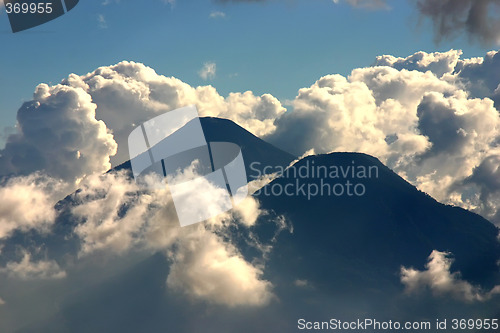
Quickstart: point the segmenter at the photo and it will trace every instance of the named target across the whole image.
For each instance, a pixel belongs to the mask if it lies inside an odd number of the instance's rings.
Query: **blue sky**
[[[270,93],[284,102],[295,97],[298,89],[310,85],[321,76],[332,73],[347,74],[354,68],[371,65],[377,55],[388,54],[406,56],[418,51],[445,51],[452,48],[464,50],[464,57],[481,56],[488,50],[462,37],[435,44],[430,21],[420,20],[412,4],[406,1],[389,1],[391,9],[373,10],[354,8],[344,3],[336,4],[329,0],[295,1],[273,1],[262,3],[223,4],[207,0],[179,0],[173,4],[160,0],[143,2],[130,0],[110,1],[106,4],[101,1],[81,1],[77,7],[66,15],[39,27],[16,34],[11,33],[6,13],[0,14],[0,38],[3,51],[0,55],[0,127],[14,126],[17,110],[23,101],[30,99],[35,86],[42,82],[56,84],[70,73],[84,74],[100,66],[110,65],[126,59],[141,62],[155,69],[159,74],[176,77],[192,85],[212,84],[224,96],[230,92],[252,90],[255,94]],[[211,80],[203,80],[198,74],[205,62],[216,62],[217,75]],[[225,17],[211,18],[210,13],[223,12]]]

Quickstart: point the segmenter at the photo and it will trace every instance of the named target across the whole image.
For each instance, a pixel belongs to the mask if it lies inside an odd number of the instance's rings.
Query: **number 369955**
[[[5,3],[5,7],[7,14],[37,14],[35,13],[42,14],[50,14],[53,10],[51,1],[44,3]]]

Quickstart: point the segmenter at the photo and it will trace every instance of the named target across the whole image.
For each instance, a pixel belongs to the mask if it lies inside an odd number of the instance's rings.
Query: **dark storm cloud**
[[[498,17],[500,5],[500,1],[496,0],[418,0],[416,5],[419,12],[424,16],[430,18],[433,22],[437,40],[454,37],[465,31],[471,39],[484,44],[498,44],[500,41],[500,20]]]

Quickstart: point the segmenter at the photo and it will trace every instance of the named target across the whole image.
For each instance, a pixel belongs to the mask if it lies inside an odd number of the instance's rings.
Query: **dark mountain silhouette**
[[[249,181],[252,180],[265,173],[263,169],[265,166],[282,167],[287,167],[296,157],[288,153],[283,151],[255,136],[230,120],[212,117],[204,117],[199,119],[207,142],[228,142],[238,144],[241,148],[243,157],[247,171],[247,177]],[[130,161],[126,161],[112,170],[131,169]],[[176,132],[171,135],[158,144],[167,143],[171,139],[176,137]],[[193,125],[194,121],[191,121],[182,128],[183,130]],[[250,165],[254,163],[252,167]]]
[[[268,184],[257,197],[264,208],[274,211],[278,215],[284,215],[293,226],[293,234],[282,234],[271,256],[270,269],[315,279],[319,275],[327,282],[327,275],[334,279],[344,279],[348,285],[357,279],[366,287],[373,288],[385,281],[399,283],[398,273],[401,266],[412,267],[423,270],[427,258],[433,250],[451,252],[455,260],[451,270],[461,272],[463,279],[488,288],[500,283],[500,273],[497,262],[500,258],[500,243],[497,238],[498,230],[493,224],[478,215],[457,207],[443,205],[405,181],[375,158],[368,155],[356,153],[334,153],[326,155],[309,156],[296,163],[281,177]],[[320,166],[336,166],[345,170],[349,167],[377,168],[379,177],[365,178],[353,178],[351,173],[344,178],[332,179],[318,177],[300,178],[300,183],[313,189],[327,183],[332,187],[336,184],[344,184],[348,181],[353,184],[363,184],[366,193],[361,196],[351,195],[317,195],[308,199],[302,192],[292,196],[265,195],[274,189],[297,185],[296,174],[307,166],[311,169]],[[331,256],[338,258],[349,265],[340,266]],[[284,260],[284,258],[300,258],[297,260]],[[336,288],[325,284],[325,288]],[[339,266],[346,272],[339,271]],[[321,270],[313,268],[320,266]]]

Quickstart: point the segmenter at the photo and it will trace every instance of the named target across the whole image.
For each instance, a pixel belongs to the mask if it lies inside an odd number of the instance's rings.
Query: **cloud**
[[[198,72],[200,77],[205,80],[211,80],[215,78],[216,72],[216,63],[214,62],[206,62],[201,70]]]
[[[473,169],[472,174],[461,182],[455,185],[456,191],[460,191],[466,193],[471,192],[475,195],[464,198],[471,208],[493,221],[500,221],[500,155],[490,155],[485,158],[478,166]]]
[[[243,93],[232,93],[225,98],[219,94],[213,86],[205,86],[193,87],[176,78],[159,75],[152,69],[142,64],[124,61],[112,66],[101,67],[88,74],[80,76],[71,73],[62,83],[75,89],[83,89],[97,106],[96,119],[103,120],[118,145],[117,155],[111,158],[113,165],[129,160],[127,145],[128,136],[132,129],[155,116],[186,105],[195,104],[201,116],[213,116],[231,119],[241,126],[259,136],[274,130],[274,119],[285,111],[279,101],[268,93],[257,97],[250,91]]]
[[[222,3],[240,3],[238,2],[248,3],[257,2],[255,3],[270,1],[268,0],[215,0],[215,2]]]
[[[235,247],[228,243],[223,242],[219,237],[212,233],[207,233],[203,228],[179,239],[177,251],[169,256],[173,262],[166,282],[169,287],[184,293],[193,298],[231,307],[238,306],[262,306],[267,304],[272,300],[271,283],[261,279],[262,273],[261,269],[252,265],[244,260]]]
[[[25,280],[40,280],[61,279],[66,277],[66,272],[60,268],[58,264],[53,260],[48,261],[42,260],[35,262],[31,260],[31,254],[25,252],[21,262],[8,262],[4,268],[0,268],[0,273],[6,273],[11,278]]]
[[[81,255],[101,250],[105,250],[116,253],[122,253],[129,250],[138,240],[134,238],[140,230],[144,226],[148,211],[148,207],[152,200],[151,194],[138,195],[139,187],[125,173],[121,172],[89,177],[74,198],[82,203],[72,208],[72,213],[76,218],[85,221],[75,228],[74,232],[82,241]]]
[[[73,207],[71,211],[73,215],[80,223],[75,227],[74,232],[81,241],[80,255],[84,256],[95,252],[104,253],[123,254],[133,249],[139,250],[143,249],[162,251],[169,248],[181,237],[187,235],[181,231],[192,229],[180,227],[176,209],[171,195],[167,188],[147,191],[128,176],[127,172],[111,172],[100,176],[96,175],[88,178],[82,185],[81,189],[74,195],[74,200],[79,203]],[[232,210],[223,214],[218,215],[204,222],[208,229],[221,232],[231,223],[236,222],[245,227],[250,227],[254,225],[260,215],[264,213],[260,208],[259,204],[253,197],[247,197]],[[217,197],[220,189],[208,183],[203,185],[206,190],[200,190],[200,183],[190,183],[194,188],[187,191],[192,196],[188,199],[195,203],[191,205],[184,202],[184,206],[203,209],[219,211],[219,207],[210,207],[218,204]],[[153,175],[144,180],[153,184],[155,180]]]
[[[209,17],[215,19],[222,18],[226,17],[226,14],[224,12],[220,11],[212,11],[209,15]]]
[[[405,69],[410,70],[417,70],[423,72],[430,71],[440,78],[445,74],[453,72],[459,61],[462,54],[462,50],[451,50],[447,52],[439,52],[427,53],[421,51],[407,57],[395,57],[391,55],[387,55],[377,56],[374,66],[389,66],[399,70]]]
[[[309,286],[309,282],[306,280],[305,280],[298,279],[294,281],[294,285],[297,287],[299,287],[304,288]]]
[[[497,108],[500,100],[500,89],[498,89],[499,83],[500,83],[498,77],[500,74],[500,52],[496,51],[489,51],[484,57],[480,57],[468,59],[460,59],[455,67],[456,77],[465,87],[468,92],[474,97],[482,98],[487,97],[495,101]]]
[[[450,270],[453,261],[450,257],[450,253],[435,250],[430,254],[425,271],[419,271],[412,268],[401,267],[401,282],[406,286],[406,292],[410,294],[420,292],[428,287],[435,296],[450,295],[457,299],[470,302],[475,301],[484,301],[489,299],[495,295],[500,293],[500,286],[497,286],[488,292],[484,292],[478,287],[472,285],[466,281],[460,279],[460,272],[451,273]]]
[[[354,7],[360,8],[371,9],[388,9],[389,7],[387,4],[386,0],[345,0],[345,2]],[[341,0],[333,0],[334,4],[338,4],[342,2]]]
[[[16,174],[21,175],[27,175],[37,171],[41,171],[52,177],[62,179],[69,182],[75,182],[87,175],[107,171],[110,167],[109,157],[115,154],[117,147],[112,135],[108,132],[105,123],[95,119],[96,104],[92,103],[92,97],[81,88],[62,85],[49,86],[41,83],[36,89],[32,100],[23,104],[17,115],[17,133],[10,135],[4,149],[0,151],[0,175]]]
[[[500,20],[497,16],[500,9],[500,2],[496,0],[418,0],[416,4],[418,10],[422,16],[430,18],[434,25],[437,41],[444,38],[455,37],[461,33],[465,33],[473,40],[477,40],[484,44],[500,44]]]
[[[104,15],[103,14],[99,14],[97,18],[98,24],[100,28],[105,29],[108,27],[107,24],[107,22]]]
[[[48,232],[55,221],[56,213],[54,206],[65,194],[68,189],[63,183],[42,175],[35,173],[28,176],[12,178],[2,184],[0,188],[0,239],[8,237],[16,230],[20,230],[25,232],[29,230],[36,230],[40,232]]]

